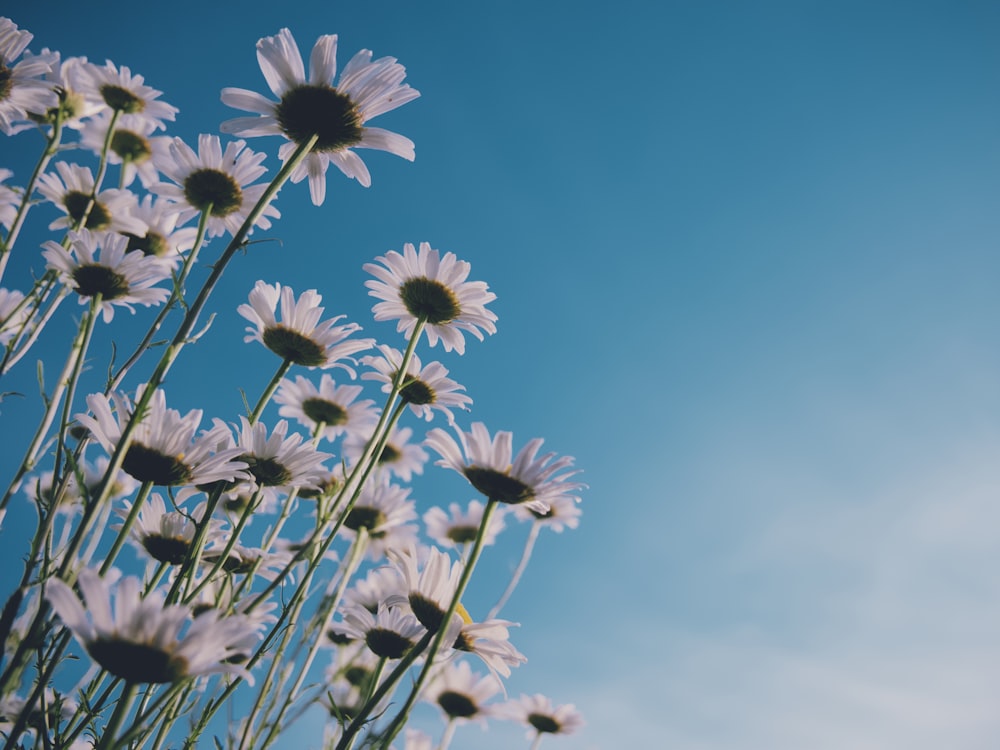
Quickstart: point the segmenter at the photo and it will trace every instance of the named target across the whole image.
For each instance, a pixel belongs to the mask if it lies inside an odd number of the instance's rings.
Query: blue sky
[[[172,373],[167,392],[182,410],[212,403],[217,414],[240,412],[238,386],[255,393],[274,368],[269,353],[244,345],[237,307],[257,278],[320,290],[330,312],[346,312],[385,342],[398,344],[391,327],[370,323],[361,264],[410,240],[457,253],[497,293],[498,335],[444,362],[476,401],[471,418],[575,456],[588,484],[581,529],[543,539],[508,614],[523,623],[514,641],[530,660],[507,684],[511,693],[540,692],[581,707],[589,724],[578,737],[548,740],[543,746],[605,749],[633,745],[715,750],[782,748],[994,748],[1000,738],[1000,534],[1000,410],[1000,214],[1000,7],[987,2],[533,3],[195,3],[185,0],[147,8],[112,0],[98,5],[20,3],[3,11],[36,35],[33,45],[130,66],[182,110],[173,133],[191,140],[234,114],[218,101],[222,86],[263,90],[253,43],[287,25],[306,50],[319,33],[339,33],[341,63],[359,47],[398,58],[423,97],[376,122],[416,141],[416,162],[371,153],[372,189],[330,174],[325,206],[311,207],[304,184],[283,190],[275,243],[257,245],[226,274],[206,367]],[[461,729],[453,747],[509,747],[520,732],[499,727],[487,735]],[[444,502],[468,500],[458,477],[443,476],[424,484]],[[476,572],[484,589],[501,587],[516,550]],[[1,146],[4,164],[28,164],[10,142]],[[274,169],[278,139],[255,139],[250,147],[268,151]],[[11,274],[40,266],[25,257]]]

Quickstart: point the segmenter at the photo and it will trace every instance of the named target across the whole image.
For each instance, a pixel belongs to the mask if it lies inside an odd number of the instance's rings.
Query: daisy
[[[148,189],[159,181],[159,172],[154,163],[154,154],[158,155],[157,161],[161,161],[167,156],[171,139],[166,136],[151,136],[155,129],[155,124],[146,119],[124,116],[117,121],[108,152],[108,161],[112,164],[122,165],[123,173],[120,185],[129,186],[137,175],[143,187]],[[80,145],[98,155],[103,153],[108,129],[111,124],[111,116],[105,112],[84,123],[81,129]]]
[[[498,683],[502,684],[499,676],[510,677],[510,668],[519,666],[527,661],[526,657],[517,650],[509,641],[508,628],[519,625],[510,621],[493,619],[481,623],[467,622],[463,619],[459,633],[452,645],[456,652],[472,653],[479,657],[487,667]]]
[[[142,550],[154,560],[172,565],[180,565],[184,563],[195,537],[197,529],[196,525],[203,513],[203,508],[191,515],[174,511],[168,511],[160,494],[152,493],[144,504],[129,532],[129,537]],[[220,521],[210,520],[206,539],[210,542],[218,536],[222,525]],[[125,501],[123,511],[118,511],[121,517],[126,519],[132,507],[131,502]]]
[[[414,474],[422,474],[424,465],[428,459],[428,455],[418,444],[410,442],[414,431],[410,428],[402,428],[394,427],[390,432],[378,461],[378,467],[408,483]],[[351,461],[357,461],[361,456],[371,436],[363,433],[352,433],[344,443],[343,452]]]
[[[80,600],[69,586],[55,578],[46,583],[46,599],[90,656],[111,674],[130,683],[173,683],[192,677],[218,672],[237,674],[252,682],[252,674],[228,660],[239,652],[232,645],[243,642],[252,634],[256,638],[255,626],[243,616],[222,617],[212,609],[192,618],[191,610],[181,605],[165,605],[163,595],[156,591],[143,598],[141,580],[131,576],[120,579],[116,569],[104,579],[93,569],[84,569],[79,576],[78,582],[84,601]]]
[[[409,498],[409,489],[390,484],[367,482],[362,488],[359,496],[343,522],[344,534],[353,539],[356,532],[362,528],[367,530],[369,542],[367,552],[371,559],[377,560],[384,556],[388,550],[396,548],[404,549],[416,543],[416,527],[408,522],[416,519],[415,502]]]
[[[102,68],[92,63],[83,63],[76,78],[79,90],[93,102],[98,102],[122,115],[131,115],[141,117],[151,123],[155,129],[162,130],[166,128],[164,121],[174,121],[178,108],[158,100],[162,92],[145,85],[143,76],[132,74],[127,66],[116,67],[109,59]]]
[[[48,58],[32,56],[14,64],[34,36],[29,32],[22,30],[8,18],[0,16],[0,130],[9,135],[13,134],[12,124],[16,121],[26,119],[28,112],[45,112],[59,103],[51,84],[42,78],[51,71],[51,62]]]
[[[24,191],[20,188],[15,189],[1,184],[12,177],[14,173],[10,169],[0,168],[0,226],[9,230],[13,224],[17,214],[17,209],[21,202],[21,197],[19,191]]]
[[[35,55],[29,51],[25,52],[23,60],[47,64],[51,70],[44,76],[57,98],[57,103],[49,108],[28,111],[28,121],[16,124],[12,128],[12,132],[18,132],[35,127],[39,124],[54,124],[58,116],[62,127],[79,130],[88,119],[104,109],[103,103],[94,102],[79,92],[78,78],[80,67],[88,62],[85,57],[70,57],[63,60],[59,52],[44,47],[39,54]]]
[[[232,235],[236,234],[268,187],[266,183],[251,185],[268,170],[260,165],[266,155],[245,149],[245,141],[231,141],[223,152],[218,136],[202,134],[199,138],[197,155],[181,138],[174,138],[162,156],[154,152],[154,166],[174,184],[160,182],[150,186],[150,190],[173,201],[182,222],[204,212],[208,212],[207,235],[212,238],[228,232]],[[263,229],[270,229],[270,218],[280,218],[280,213],[273,205],[267,205],[256,219],[255,224]]]
[[[426,564],[421,568],[416,550],[412,547],[401,553],[391,553],[389,558],[403,580],[405,594],[389,596],[385,602],[391,606],[408,603],[419,622],[432,633],[440,629],[451,601],[455,596],[464,565],[459,561],[452,562],[448,554],[432,547],[428,554]]]
[[[424,700],[436,704],[443,712],[447,721],[478,721],[484,724],[487,717],[494,715],[496,707],[486,705],[487,701],[500,691],[500,685],[490,676],[481,676],[473,672],[467,662],[455,663],[445,662],[442,667],[428,683],[422,696]]]
[[[173,208],[173,204],[165,199],[156,199],[151,195],[146,195],[134,208],[133,215],[144,223],[147,227],[144,234],[123,233],[128,239],[127,252],[140,252],[144,255],[157,257],[169,263],[171,268],[175,267],[183,254],[192,249],[198,232],[195,227],[178,227],[180,216]]]
[[[202,410],[194,410],[183,416],[177,411],[166,407],[164,391],[156,390],[134,432],[122,466],[124,471],[139,481],[162,486],[176,486],[204,484],[222,480],[230,482],[245,476],[246,462],[238,458],[241,449],[216,450],[220,438],[215,429],[194,437],[202,418]],[[121,438],[123,427],[132,417],[134,406],[125,395],[112,392],[110,398],[102,394],[90,394],[86,401],[91,414],[77,414],[76,419],[86,427],[110,456]]]
[[[528,734],[529,739],[538,737],[543,734],[571,734],[583,726],[584,720],[573,704],[554,706],[551,700],[542,694],[528,695],[523,694],[518,700],[511,701],[498,707],[497,716],[519,722],[531,728]]]
[[[543,513],[521,505],[514,506],[514,514],[520,521],[531,521],[537,525],[548,528],[557,533],[561,533],[565,528],[574,529],[578,527],[582,512],[574,498],[567,496],[560,496],[550,500],[550,508]]]
[[[274,36],[260,39],[257,44],[257,58],[268,85],[278,101],[273,101],[255,92],[239,88],[224,88],[221,93],[222,102],[234,108],[254,113],[258,116],[235,118],[222,123],[220,131],[245,137],[279,135],[289,140],[278,152],[285,163],[299,146],[315,136],[317,140],[303,162],[290,175],[294,183],[308,177],[313,205],[321,205],[325,197],[327,168],[331,162],[347,176],[356,179],[366,188],[372,183],[368,169],[352,148],[369,148],[387,151],[412,161],[414,157],[414,144],[407,138],[384,129],[363,127],[367,121],[417,98],[420,93],[404,83],[405,68],[389,56],[372,61],[371,51],[361,50],[349,61],[335,87],[337,36],[320,35],[311,52],[309,76],[307,80],[299,48],[287,27]]]
[[[266,425],[260,422],[252,424],[242,415],[236,446],[240,450],[239,459],[247,464],[252,483],[267,494],[278,492],[289,492],[294,488],[302,486],[315,487],[325,478],[326,471],[322,464],[332,455],[317,450],[297,432],[287,437],[288,425],[287,420],[280,420],[269,437]]]
[[[398,607],[391,607],[381,604],[374,615],[365,608],[357,605],[345,607],[342,614],[343,620],[340,624],[334,626],[334,630],[353,640],[363,641],[377,657],[391,659],[401,659],[427,631],[412,614]]]
[[[356,580],[345,593],[343,599],[346,606],[360,606],[372,613],[376,612],[380,603],[395,595],[401,595],[405,601],[407,591],[403,587],[403,582],[397,567],[384,566],[370,570],[365,578]]]
[[[137,200],[135,195],[126,190],[106,189],[94,194],[95,184],[94,176],[89,169],[76,164],[61,161],[54,164],[58,174],[48,173],[41,175],[38,182],[38,192],[67,215],[49,224],[49,229],[68,228],[77,229],[87,214],[83,228],[94,231],[111,231],[141,234],[145,232],[146,226],[133,215]]]
[[[454,547],[470,544],[475,541],[484,516],[485,505],[473,499],[464,513],[458,503],[450,503],[448,513],[438,507],[432,507],[422,516],[427,533],[434,541],[445,547]],[[497,536],[504,528],[503,513],[494,513],[484,534],[483,545],[494,545]]]
[[[272,286],[259,279],[249,295],[249,304],[240,305],[238,313],[255,326],[246,328],[245,342],[259,341],[280,357],[298,365],[323,368],[340,367],[346,370],[354,377],[354,370],[338,360],[347,359],[354,363],[352,355],[371,348],[375,342],[371,339],[346,339],[361,328],[357,323],[337,324],[345,316],[319,321],[325,309],[319,306],[323,297],[314,290],[307,290],[296,300],[292,288],[276,283]],[[280,299],[281,307],[281,322],[274,316]]]
[[[428,432],[426,444],[442,456],[437,465],[452,469],[464,475],[473,486],[490,500],[513,505],[521,504],[540,513],[545,513],[555,499],[566,496],[579,500],[572,494],[586,485],[568,480],[578,471],[562,471],[573,465],[573,458],[566,456],[557,458],[555,453],[536,456],[544,441],[539,438],[529,441],[512,461],[512,432],[498,431],[492,440],[484,423],[474,423],[469,434],[458,430],[459,442],[439,427]]]
[[[286,550],[278,550],[266,551],[261,548],[251,548],[236,543],[226,552],[228,540],[219,535],[214,541],[213,546],[205,549],[201,561],[204,567],[213,567],[223,558],[221,570],[228,574],[237,575],[248,575],[252,573],[270,581],[275,580],[285,569],[293,558],[293,553]],[[285,577],[290,584],[294,584],[294,577],[290,574]]]
[[[27,322],[30,316],[28,307],[24,302],[24,295],[20,291],[0,288],[0,346],[5,346],[12,341]]]
[[[432,420],[434,410],[439,410],[445,415],[450,425],[455,423],[451,408],[455,407],[467,410],[472,402],[471,398],[460,392],[466,389],[447,377],[449,371],[438,362],[432,362],[423,368],[418,356],[413,354],[408,365],[404,382],[400,392],[400,398],[409,405],[412,412],[428,421]],[[362,379],[376,380],[383,383],[382,392],[390,393],[403,359],[402,352],[385,345],[378,345],[381,356],[364,356],[361,361],[372,370],[361,375]]]
[[[48,267],[58,272],[63,282],[77,292],[80,304],[88,304],[92,297],[100,296],[100,305],[105,323],[113,319],[115,307],[122,306],[134,313],[133,305],[153,306],[163,303],[169,296],[169,290],[154,287],[170,277],[169,265],[155,257],[127,252],[128,239],[123,235],[111,232],[96,234],[84,230],[70,233],[70,250],[53,241],[43,242],[43,251]]]
[[[323,425],[321,436],[331,441],[342,434],[371,424],[376,418],[374,400],[355,401],[364,388],[353,385],[337,386],[330,374],[323,374],[318,388],[307,377],[299,376],[293,381],[286,379],[281,381],[274,400],[281,405],[279,412],[281,416],[294,418],[313,433],[319,424]]]
[[[463,329],[483,341],[483,332],[495,334],[497,316],[484,306],[497,298],[482,281],[466,282],[471,266],[466,262],[457,260],[455,254],[448,252],[442,258],[439,251],[422,241],[418,252],[411,243],[404,244],[403,254],[391,251],[375,260],[382,264],[364,264],[363,269],[378,279],[365,282],[369,295],[384,301],[374,304],[373,311],[376,321],[398,320],[397,330],[411,337],[419,319],[424,322],[429,344],[435,346],[439,338],[446,351],[454,350],[463,355],[465,348]]]

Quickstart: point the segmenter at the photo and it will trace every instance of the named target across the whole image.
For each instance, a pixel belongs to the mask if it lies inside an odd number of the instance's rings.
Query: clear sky
[[[182,111],[172,132],[190,141],[236,114],[218,101],[222,86],[264,90],[253,44],[287,25],[305,51],[320,33],[340,34],[340,63],[362,46],[399,59],[422,98],[376,121],[416,142],[415,163],[369,151],[370,190],[330,172],[326,204],[313,208],[304,183],[282,191],[275,243],[257,244],[226,273],[204,368],[179,368],[166,385],[173,406],[239,414],[239,386],[256,393],[274,370],[272,354],[242,343],[243,321],[234,311],[257,279],[320,290],[330,312],[347,313],[380,340],[399,346],[391,326],[371,324],[361,265],[405,242],[426,241],[467,261],[497,295],[498,334],[444,361],[475,401],[471,418],[576,457],[588,484],[580,529],[544,538],[506,615],[523,623],[512,639],[530,660],[507,683],[511,694],[540,692],[580,707],[589,725],[577,736],[543,742],[568,748],[669,747],[690,750],[995,749],[1000,741],[1000,215],[1000,4],[989,2],[451,2],[174,2],[148,5],[111,0],[98,3],[7,3],[2,12],[36,35],[32,46],[129,66]],[[521,730],[461,729],[452,747],[511,748]],[[486,607],[516,560],[516,546],[476,572]],[[0,163],[26,170],[41,139],[28,134],[0,143]],[[434,476],[421,490],[440,503],[470,499],[459,478]],[[276,169],[278,138],[251,142]],[[42,264],[26,256],[12,266],[12,278]],[[17,390],[35,392],[29,376]]]

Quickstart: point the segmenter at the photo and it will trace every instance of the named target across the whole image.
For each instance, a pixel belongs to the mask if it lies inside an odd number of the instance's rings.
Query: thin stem
[[[249,418],[250,424],[255,424],[259,419],[261,414],[284,377],[292,366],[293,362],[289,359],[285,359],[278,368],[274,375],[261,395]]]
[[[127,682],[123,687],[114,711],[95,750],[110,750],[118,744],[114,739],[125,718],[131,710],[131,706],[137,687],[137,683]]]
[[[543,735],[541,732],[538,732],[535,737],[529,749],[530,750],[537,750],[540,746]]]
[[[488,620],[495,618],[506,603],[513,592],[516,588],[524,572],[532,554],[534,546],[539,535],[541,524],[534,522],[529,533],[522,555],[518,564],[507,587],[495,605],[489,612],[486,618]]]

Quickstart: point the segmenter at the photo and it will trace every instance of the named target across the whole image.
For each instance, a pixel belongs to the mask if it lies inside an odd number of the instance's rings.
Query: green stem
[[[293,364],[291,360],[285,359],[277,369],[274,375],[261,395],[249,418],[250,425],[255,424],[259,419],[264,409],[269,402],[275,391]]]
[[[100,576],[104,576],[112,566],[126,539],[153,485],[152,482],[147,481],[142,484],[123,524],[107,556],[99,570]]]
[[[95,750],[110,750],[118,745],[114,738],[129,712],[137,687],[137,683],[127,682],[123,687],[114,711],[108,723],[105,728],[99,743],[95,746]]]

